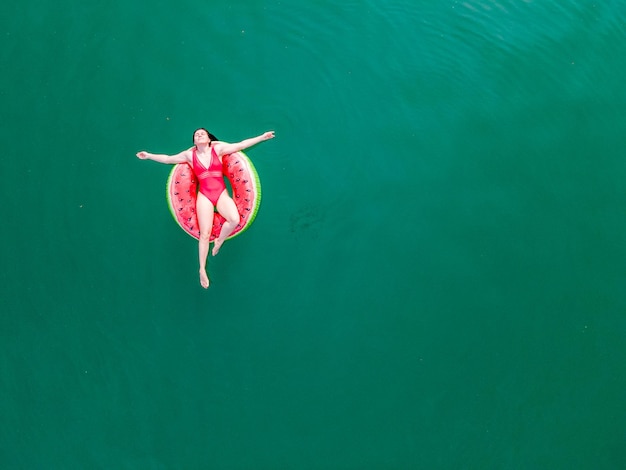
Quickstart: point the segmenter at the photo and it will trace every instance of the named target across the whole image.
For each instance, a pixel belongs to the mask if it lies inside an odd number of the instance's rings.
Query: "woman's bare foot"
[[[214,245],[212,251],[212,255],[215,256],[217,255],[223,243],[223,240],[221,240],[218,238],[216,238],[214,242]]]
[[[202,270],[199,271],[200,275],[200,282],[202,287],[206,289],[209,287],[210,282],[207,274],[206,271]]]

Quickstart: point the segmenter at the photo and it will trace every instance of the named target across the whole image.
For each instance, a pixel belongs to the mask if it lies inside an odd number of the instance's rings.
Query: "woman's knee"
[[[207,242],[210,240],[211,232],[212,231],[209,231],[201,230],[199,235],[200,241]]]
[[[228,221],[229,222],[233,224],[238,225],[240,222],[240,216],[238,212],[233,213],[235,214],[230,214]]]

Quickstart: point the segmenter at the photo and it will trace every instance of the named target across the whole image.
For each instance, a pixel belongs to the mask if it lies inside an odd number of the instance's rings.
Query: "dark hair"
[[[217,137],[210,133],[207,129],[203,128],[197,128],[193,133],[192,138],[192,142],[195,143],[195,138],[194,140],[195,133],[199,130],[204,130],[208,135],[211,141],[215,141],[219,140]]]

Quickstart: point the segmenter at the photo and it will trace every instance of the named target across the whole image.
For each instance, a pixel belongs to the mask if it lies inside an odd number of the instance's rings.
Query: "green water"
[[[89,468],[116,469],[360,469],[625,468],[626,211],[624,151],[626,91],[626,4],[620,2],[502,0],[419,2],[404,0],[350,2],[214,1],[85,3],[7,0],[0,7],[2,194],[0,301],[0,466],[12,469]],[[134,157],[139,150],[173,154],[190,146],[193,129],[202,126],[230,142],[275,129],[277,138],[247,151],[261,177],[264,201],[252,227],[208,261],[212,284],[206,292],[197,284],[197,243],[178,228],[168,213],[163,189],[170,168]]]

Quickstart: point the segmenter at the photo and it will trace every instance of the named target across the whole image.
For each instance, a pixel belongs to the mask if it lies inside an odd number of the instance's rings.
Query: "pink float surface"
[[[252,163],[242,151],[223,157],[223,172],[229,182],[232,189],[232,196],[240,216],[240,223],[228,238],[232,238],[243,232],[252,224],[260,206],[261,196],[261,188],[258,175]],[[196,212],[197,181],[190,165],[185,162],[174,166],[169,175],[166,187],[166,194],[169,208],[175,220],[182,229],[194,238],[199,239],[199,230]],[[210,237],[211,241],[218,237],[225,219],[215,211],[212,232]]]

